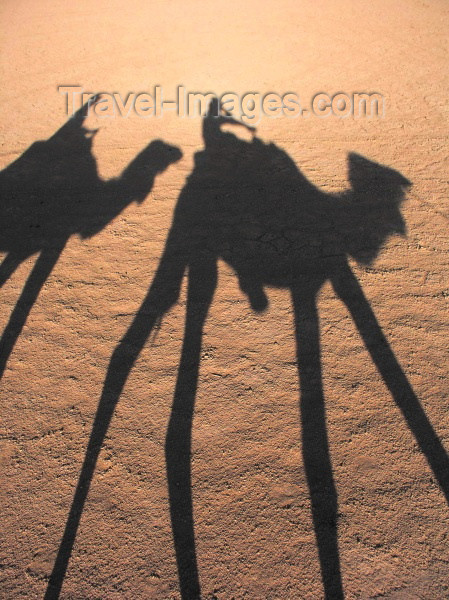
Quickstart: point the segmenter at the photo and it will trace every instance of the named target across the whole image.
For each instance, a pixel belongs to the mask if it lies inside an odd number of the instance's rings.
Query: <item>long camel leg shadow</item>
[[[60,246],[54,248],[42,250],[37,259],[14,308],[0,340],[0,378],[2,377],[8,360],[11,354],[35,302],[41,290],[59,258],[64,246]],[[8,261],[8,255],[3,262],[1,268],[7,260],[3,275],[5,277],[11,275],[19,265],[21,261],[19,259]]]
[[[4,285],[16,270],[23,261],[29,255],[12,252],[8,252],[8,254],[4,258],[0,266],[0,289]]]
[[[417,441],[431,468],[448,503],[449,503],[449,458],[446,451],[426,415],[414,391],[395,356],[357,279],[347,263],[331,280],[336,293],[347,307],[376,366],[391,394]]]
[[[206,260],[201,264],[190,265],[185,328],[182,351],[171,414],[167,431],[165,449],[171,520],[181,595],[182,600],[195,600],[201,597],[195,545],[192,497],[191,468],[191,446],[193,414],[198,381],[204,323],[210,306],[216,285],[216,267],[213,261]]]
[[[344,598],[342,583],[338,545],[337,515],[338,509],[336,487],[334,481],[329,449],[326,421],[320,352],[320,337],[316,298],[316,294],[320,286],[318,282],[316,286],[297,286],[292,288],[292,297],[294,309],[296,336],[297,356],[300,384],[300,410],[302,430],[302,453],[311,502],[311,507],[324,591],[326,599],[338,600]]]
[[[160,282],[167,289],[163,279],[166,265],[163,260],[153,283],[148,293],[127,332],[114,351],[109,364],[101,396],[95,417],[84,460],[61,541],[46,591],[45,600],[55,600],[59,597],[93,476],[100,451],[111,421],[114,411],[132,368],[149,336],[162,317],[176,301],[176,288],[180,285],[176,282],[171,294],[161,294]]]

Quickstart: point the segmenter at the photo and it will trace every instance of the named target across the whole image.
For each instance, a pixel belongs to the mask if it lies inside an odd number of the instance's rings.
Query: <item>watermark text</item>
[[[122,95],[118,92],[103,92],[95,94],[84,90],[81,86],[58,86],[58,92],[65,96],[67,114],[72,116],[84,105],[88,113],[92,110],[99,118],[128,117],[133,114],[143,118],[160,117],[167,112],[174,112],[179,118],[204,117],[207,113],[211,101],[217,98],[219,107],[253,125],[259,123],[262,117],[274,118],[283,116],[291,118],[307,118],[311,116],[322,118],[333,116],[339,118],[382,118],[385,114],[385,100],[382,94],[375,92],[356,92],[350,93],[340,92],[333,94],[322,92],[316,93],[306,102],[302,101],[299,94],[292,92],[279,93],[275,92],[248,92],[241,94],[226,92],[219,95],[212,92],[205,93],[188,91],[185,86],[178,86],[175,93],[175,99],[165,99],[162,86],[156,85],[151,92],[132,92]]]

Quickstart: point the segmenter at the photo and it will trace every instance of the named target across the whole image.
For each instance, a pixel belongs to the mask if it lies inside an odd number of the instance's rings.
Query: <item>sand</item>
[[[407,233],[386,237],[375,260],[367,267],[349,256],[349,263],[393,353],[375,344],[370,355],[349,312],[327,280],[318,293],[323,387],[332,475],[339,501],[316,543],[302,442],[320,436],[301,421],[293,307],[288,288],[267,286],[268,308],[255,312],[229,263],[218,260],[218,285],[204,326],[190,450],[177,449],[171,463],[191,464],[191,484],[172,481],[172,497],[179,536],[176,553],[170,516],[165,447],[184,334],[187,278],[183,279],[179,298],[136,352],[136,338],[122,356],[135,356],[106,429],[88,493],[70,526],[62,556],[60,547],[111,357],[132,323],[158,268],[179,195],[194,167],[194,155],[203,149],[202,120],[165,112],[162,118],[89,117],[84,124],[98,131],[82,149],[97,159],[98,178],[86,178],[76,156],[76,144],[60,180],[52,165],[59,150],[28,173],[20,164],[16,182],[19,198],[88,198],[93,185],[116,178],[151,141],[160,140],[179,149],[147,188],[135,189],[123,206],[83,237],[62,227],[54,239],[67,241],[40,291],[7,360],[1,384],[1,598],[12,599],[44,597],[71,599],[176,599],[181,597],[176,555],[181,562],[182,599],[198,596],[185,504],[190,484],[198,577],[203,599],[307,599],[334,598],[441,599],[449,596],[447,449],[449,444],[448,383],[448,137],[447,2],[419,0],[234,2],[169,1],[3,0],[2,7],[1,168],[14,164],[35,142],[48,140],[68,121],[59,85],[79,85],[89,92],[141,92],[160,84],[169,100],[179,85],[201,92],[297,92],[306,103],[316,93],[380,92],[385,98],[384,118],[262,118],[257,125],[257,138],[286,152],[303,175],[326,197],[349,188],[348,155],[352,152],[396,171],[412,183],[400,208]],[[39,254],[37,246],[7,279],[1,290],[1,325],[4,330]],[[2,223],[2,256],[28,236],[22,220]],[[86,204],[87,213],[48,210],[41,215],[43,229],[97,212]],[[178,417],[171,435],[182,444],[187,417]],[[322,491],[332,505],[337,495],[328,487]],[[4,207],[16,197],[8,186]],[[336,584],[339,558],[343,592]],[[329,546],[338,532],[338,554]],[[189,373],[189,356],[180,371]]]

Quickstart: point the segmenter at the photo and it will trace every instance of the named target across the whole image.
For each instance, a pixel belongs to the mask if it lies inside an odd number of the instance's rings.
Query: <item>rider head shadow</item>
[[[75,234],[87,239],[100,231],[133,201],[142,202],[151,190],[156,176],[181,157],[180,150],[159,140],[151,142],[128,166],[119,177],[106,181],[99,177],[95,158],[92,152],[93,141],[97,131],[89,129],[84,125],[90,108],[98,99],[98,95],[78,110],[49,140],[34,142],[19,158],[0,173],[0,185],[2,194],[0,248],[6,255],[0,267],[0,288],[7,281],[23,261],[34,254],[38,256],[0,340],[0,377],[34,303],[70,237]]]
[[[232,267],[252,309],[258,312],[268,309],[267,286],[290,289],[295,317],[297,356],[300,385],[300,411],[302,426],[302,452],[311,501],[311,509],[317,543],[325,598],[343,598],[337,535],[337,498],[329,452],[322,381],[317,306],[317,293],[328,280],[349,311],[378,370],[427,459],[445,495],[449,495],[449,463],[443,448],[386,339],[356,277],[349,266],[349,257],[366,266],[374,261],[388,237],[394,234],[405,235],[405,225],[400,209],[410,182],[396,171],[355,154],[348,156],[350,189],[338,194],[328,194],[315,187],[299,170],[289,155],[274,144],[266,144],[256,137],[247,142],[220,128],[225,124],[247,127],[254,135],[254,129],[235,120],[214,102],[203,122],[204,150],[195,155],[195,166],[180,195],[160,263],[148,292],[130,327],[112,355],[72,506],[49,585],[47,598],[58,597],[99,452],[115,408],[132,367],[145,343],[164,315],[177,302],[183,277],[188,276],[185,332],[172,409],[166,437],[165,449],[171,520],[182,600],[201,597],[195,545],[190,459],[193,412],[199,373],[203,328],[217,283],[217,260],[222,259]]]

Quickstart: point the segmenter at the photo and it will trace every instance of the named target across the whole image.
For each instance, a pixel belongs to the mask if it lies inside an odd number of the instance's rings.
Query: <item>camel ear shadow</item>
[[[385,192],[387,191],[399,193],[404,191],[412,185],[410,181],[397,171],[391,168],[372,161],[356,153],[348,153],[348,178],[354,191],[361,192]]]

